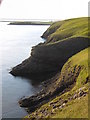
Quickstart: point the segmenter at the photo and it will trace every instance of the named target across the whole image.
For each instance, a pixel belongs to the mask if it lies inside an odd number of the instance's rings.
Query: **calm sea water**
[[[21,118],[28,114],[27,113],[23,108],[19,107],[18,102],[18,100],[24,96],[30,96],[36,93],[37,90],[38,92],[38,85],[33,84],[31,80],[20,77],[15,77],[10,74],[9,75],[9,70],[14,66],[18,64],[22,61],[30,56],[30,52],[32,47],[33,46],[39,43],[45,41],[41,38],[40,37],[43,33],[49,26],[45,26],[27,25],[29,26],[21,25],[22,26],[14,25],[7,25],[6,21],[5,23],[0,22],[0,72],[2,72],[2,117],[5,118]],[[1,81],[0,84],[1,86]]]

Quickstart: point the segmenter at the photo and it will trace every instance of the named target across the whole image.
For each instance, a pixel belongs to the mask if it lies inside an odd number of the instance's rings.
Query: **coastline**
[[[26,76],[30,77],[30,76],[34,79],[36,79],[38,76],[38,79],[43,81],[45,81],[41,83],[42,85],[42,91],[33,96],[26,98],[20,100],[19,103],[21,107],[29,108],[26,110],[30,113],[34,112],[37,108],[39,108],[46,103],[47,103],[55,98],[55,97],[60,96],[65,93],[69,91],[75,86],[76,82],[77,79],[82,69],[82,66],[75,65],[70,71],[67,70],[71,67],[71,63],[68,63],[64,71],[63,68],[64,65],[68,60],[70,58],[74,55],[78,53],[86,48],[88,48],[88,40],[90,40],[87,36],[84,35],[80,36],[82,35],[71,37],[74,35],[69,34],[65,36],[61,36],[59,35],[60,38],[54,38],[57,36],[53,36],[55,33],[65,22],[69,21],[70,20],[65,21],[60,21],[58,26],[58,22],[51,25],[51,29],[50,27],[41,37],[47,40],[43,43],[41,43],[36,46],[32,48],[31,57],[30,57],[17,66],[12,69],[12,71],[10,71],[11,74],[15,76]],[[54,24],[55,24],[57,26],[55,27]],[[64,100],[63,104],[65,102]],[[55,29],[53,30],[54,27]],[[79,21],[78,19],[77,21]],[[48,30],[50,29],[50,31]],[[81,30],[80,32],[82,32]]]

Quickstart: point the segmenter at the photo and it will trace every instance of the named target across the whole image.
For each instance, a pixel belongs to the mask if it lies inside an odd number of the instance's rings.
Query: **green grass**
[[[83,99],[79,99],[73,100],[66,105],[64,109],[63,107],[63,110],[57,110],[56,114],[53,116],[51,117],[54,118],[88,118],[88,96],[85,97],[81,98]]]
[[[68,97],[73,95],[75,92],[76,91],[80,88],[83,87],[86,92],[88,91],[88,84],[85,84],[86,78],[87,78],[89,73],[88,72],[88,52],[90,49],[89,47],[88,49],[86,49],[80,52],[69,59],[64,66],[62,70],[63,73],[64,71],[64,70],[69,62],[71,62],[71,66],[69,67],[75,67],[73,66],[78,65],[82,67],[81,71],[77,79],[75,86],[74,85],[73,89],[61,96],[61,98],[67,99]],[[65,108],[60,111],[57,110],[56,114],[54,114],[56,115],[52,117],[57,118],[64,118],[62,117],[67,118],[87,118],[88,116],[88,98],[87,96],[79,100],[78,99],[74,100],[73,100],[67,104]],[[59,98],[60,97],[56,98],[59,99]],[[84,114],[85,113],[87,114]]]
[[[82,86],[82,82],[84,85],[85,80],[88,76],[88,62],[89,64],[88,57],[88,52],[90,49],[90,47],[78,53],[69,59],[68,61],[64,66],[62,70],[63,72],[66,66],[67,66],[70,61],[71,65],[69,68],[70,70],[72,66],[73,68],[76,64],[77,65],[82,67],[82,69],[77,79],[77,81],[78,81],[76,85],[78,86],[76,87],[80,87],[81,84]]]
[[[86,78],[87,78],[89,73],[88,72],[88,62],[89,64],[88,59],[88,52],[90,49],[89,47],[88,49],[86,49],[75,55],[71,58],[68,61],[64,66],[62,71],[64,70],[68,63],[69,62],[71,62],[72,65],[69,67],[72,67],[76,65],[82,66],[81,72],[80,73],[78,77],[75,85],[73,89],[70,91],[61,96],[61,98],[65,98],[64,99],[68,98],[68,97],[73,95],[75,92],[76,91],[80,88],[83,87],[86,92],[88,91],[88,84],[85,84]],[[65,108],[63,109],[61,110],[63,111],[57,110],[57,111],[55,115],[52,117],[57,118],[64,118],[62,117],[67,118],[87,118],[88,116],[88,96],[85,97],[79,100],[78,99],[74,100],[73,100],[67,104]],[[59,98],[60,97],[56,98],[59,99]]]
[[[47,42],[48,43],[56,42],[61,40],[65,40],[66,38],[79,37],[88,37],[88,34],[90,34],[90,31],[88,31],[88,23],[90,20],[90,18],[86,17],[82,17],[84,18],[80,18],[70,19],[66,20],[53,23],[47,30],[43,35],[43,36],[47,36],[46,38],[48,39]]]

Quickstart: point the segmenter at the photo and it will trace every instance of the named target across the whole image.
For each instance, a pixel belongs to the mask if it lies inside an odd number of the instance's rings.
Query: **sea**
[[[0,105],[2,108],[2,118],[22,118],[28,114],[25,109],[20,107],[18,103],[18,102],[21,98],[30,96],[36,94],[40,89],[39,84],[33,82],[33,80],[21,77],[16,77],[12,76],[9,72],[13,67],[21,63],[21,62],[29,57],[30,57],[32,47],[40,43],[41,42],[43,43],[45,40],[40,37],[43,33],[49,26],[50,25],[9,25],[8,26],[9,22],[0,22]]]

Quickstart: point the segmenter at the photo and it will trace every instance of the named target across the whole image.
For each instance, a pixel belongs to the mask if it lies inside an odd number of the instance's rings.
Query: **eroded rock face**
[[[45,84],[43,84],[43,89],[37,94],[28,98],[21,99],[19,102],[20,106],[23,107],[27,107],[29,112],[32,112],[37,108],[49,101],[58,95],[61,94],[65,93],[68,90],[66,89],[70,89],[73,87],[69,87],[73,85],[74,87],[74,83],[75,83],[78,76],[80,72],[81,68],[80,66],[75,66],[68,71],[68,67],[70,63],[69,62],[65,70],[61,72],[61,74],[59,73],[50,80],[47,82],[45,80]],[[60,100],[61,102],[59,103],[65,103],[65,104],[69,101],[65,100],[67,101]],[[53,110],[56,106],[55,105],[54,107],[55,103],[51,103],[50,106],[53,106]],[[46,83],[47,84],[47,88],[46,85]]]
[[[63,65],[68,59],[69,58],[73,55],[84,49],[88,47],[88,42],[89,38],[79,37],[75,38],[70,38],[66,40],[56,43],[48,45],[49,44],[44,44],[44,43],[40,45],[38,45],[33,48],[31,53],[31,57],[27,59],[20,64],[13,68],[10,73],[16,76],[28,76],[32,78],[36,78],[35,77],[40,79],[40,78],[45,80],[46,79],[53,76],[58,72],[60,71]]]

